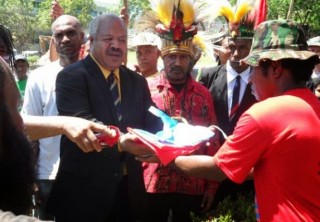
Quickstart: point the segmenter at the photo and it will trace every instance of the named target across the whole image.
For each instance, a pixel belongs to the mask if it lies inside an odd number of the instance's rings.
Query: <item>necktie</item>
[[[113,71],[108,75],[107,81],[113,100],[117,113],[118,118],[119,122],[122,118],[121,105],[120,97],[117,84],[117,80]]]
[[[232,118],[237,110],[239,106],[240,87],[241,85],[241,78],[239,74],[236,78],[236,79],[233,90],[232,102],[230,114],[230,118]]]

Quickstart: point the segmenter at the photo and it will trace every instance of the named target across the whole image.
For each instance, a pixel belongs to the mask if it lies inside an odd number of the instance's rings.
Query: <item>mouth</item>
[[[113,52],[109,52],[108,55],[114,57],[122,57],[123,55],[123,53],[119,51],[111,51]]]

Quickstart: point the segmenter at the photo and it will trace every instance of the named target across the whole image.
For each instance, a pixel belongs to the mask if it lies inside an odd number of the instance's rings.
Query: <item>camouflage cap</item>
[[[316,54],[307,50],[307,44],[304,33],[300,26],[293,21],[289,20],[272,20],[261,23],[256,29],[254,35],[250,54],[241,61],[251,66],[257,66],[260,60],[267,59],[274,61],[285,59],[290,59],[307,60],[313,56],[317,56]]]
[[[314,37],[308,40],[307,42],[308,46],[319,46],[320,48],[320,36],[315,36],[317,37]]]

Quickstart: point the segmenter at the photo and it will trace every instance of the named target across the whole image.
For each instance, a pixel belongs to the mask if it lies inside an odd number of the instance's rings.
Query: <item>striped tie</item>
[[[114,101],[114,104],[116,108],[118,119],[120,122],[122,118],[120,95],[119,94],[117,83],[117,80],[113,71],[111,71],[111,72],[107,79],[107,82],[109,86],[109,89],[111,93],[112,97]]]
[[[233,90],[232,103],[231,107],[230,116],[228,117],[232,118],[236,112],[239,106],[240,89],[241,83],[241,78],[239,74],[236,78],[236,79]]]

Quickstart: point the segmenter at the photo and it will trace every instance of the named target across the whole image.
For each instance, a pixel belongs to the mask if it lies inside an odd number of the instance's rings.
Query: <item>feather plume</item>
[[[227,0],[204,0],[206,5],[207,5],[206,10],[208,12],[210,12],[210,15],[208,19],[208,22],[211,23],[218,17],[221,16],[225,16],[221,14],[221,10],[219,10],[223,7],[226,7],[228,11],[226,14],[229,15],[230,13],[230,8],[233,15],[233,10],[231,5],[229,1]],[[225,14],[224,12],[223,14]]]
[[[223,16],[228,20],[226,21],[233,22],[234,20],[234,13],[231,7],[227,6],[221,6],[219,13],[219,15]]]
[[[167,27],[169,26],[172,19],[172,13],[174,9],[174,4],[172,4],[172,1],[158,0],[159,1],[153,0],[153,8],[152,8],[157,15],[159,20]]]
[[[193,2],[190,0],[181,0],[180,3],[180,8],[183,13],[184,13],[183,20],[184,25],[187,27],[191,26],[193,24],[195,17],[195,12],[193,6]]]
[[[194,46],[195,47],[199,50],[205,54],[214,61],[215,61],[214,52],[214,46],[210,40],[209,41],[205,39],[205,35],[204,33],[200,33],[196,35],[195,35],[192,42]]]
[[[147,12],[143,12],[141,16],[135,21],[134,25],[134,29],[136,33],[137,33],[149,30],[149,31],[156,32],[156,25],[157,25],[159,21],[156,14],[154,12],[150,11],[145,11]]]
[[[237,8],[235,14],[234,13],[234,18],[233,22],[238,23],[239,23],[244,16],[252,9],[252,6],[247,2],[242,2]]]

